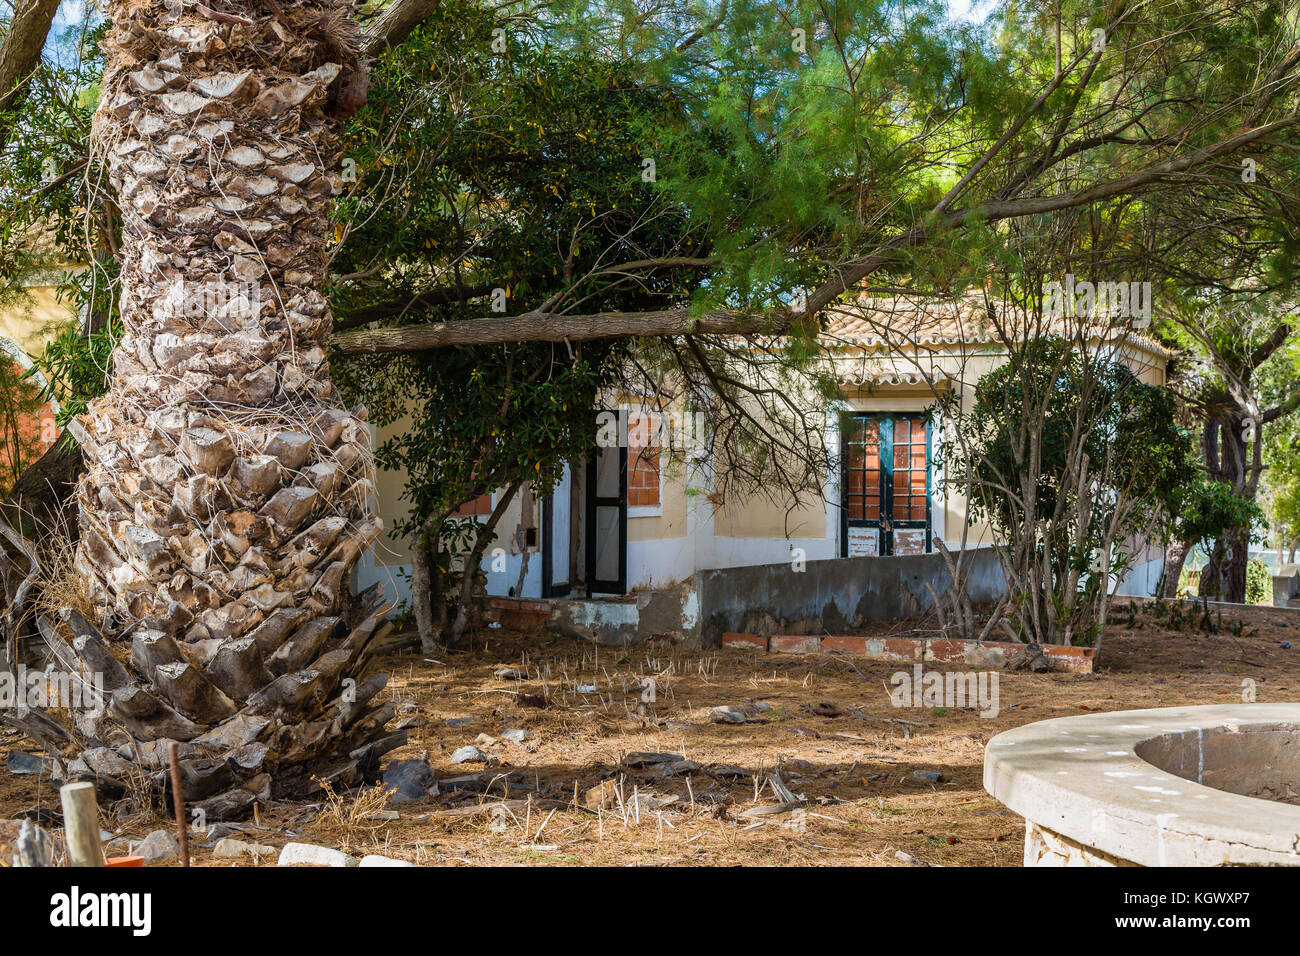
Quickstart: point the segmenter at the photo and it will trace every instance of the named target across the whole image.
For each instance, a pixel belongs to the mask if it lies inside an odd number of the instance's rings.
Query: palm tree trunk
[[[87,469],[77,491],[82,536],[76,562],[108,640],[131,632],[132,665],[113,694],[112,711],[136,739],[116,755],[158,771],[163,739],[182,739],[187,798],[211,800],[214,813],[238,812],[255,800],[309,792],[313,775],[348,784],[372,772],[379,753],[401,741],[383,734],[384,708],[364,709],[378,689],[358,685],[384,609],[349,607],[351,571],[382,525],[370,509],[372,461],[364,415],[341,409],[325,354],[333,317],[323,291],[330,239],[329,206],[339,187],[339,121],[364,98],[364,73],[356,58],[357,33],[347,0],[228,0],[208,6],[164,0],[112,0],[102,97],[94,126],[96,156],[106,164],[123,213],[121,316],[125,332],[115,353],[111,389],[82,418]],[[83,764],[92,769],[121,762],[88,753]]]

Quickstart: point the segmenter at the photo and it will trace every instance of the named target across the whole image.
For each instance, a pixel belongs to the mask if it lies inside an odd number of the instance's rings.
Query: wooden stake
[[[188,842],[188,828],[185,816],[185,810],[181,774],[179,762],[179,744],[173,740],[169,745],[169,755],[170,771],[173,793],[173,801],[178,837],[181,863],[183,867],[189,867],[190,861]]]
[[[65,827],[65,838],[71,867],[102,867],[104,862],[100,837],[98,810],[93,782],[80,782],[64,785],[60,791]]]

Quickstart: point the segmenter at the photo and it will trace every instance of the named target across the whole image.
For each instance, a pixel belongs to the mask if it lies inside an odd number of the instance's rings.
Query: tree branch
[[[755,315],[717,310],[692,319],[687,309],[584,315],[529,313],[514,317],[483,318],[433,325],[345,332],[331,339],[335,350],[344,355],[416,351],[458,345],[482,345],[526,341],[579,341],[615,337],[673,336],[683,334],[785,334],[797,317],[789,308],[778,308]],[[898,251],[916,246],[969,220],[992,222],[1072,208],[1135,192],[1233,151],[1282,129],[1300,124],[1300,115],[1248,130],[1219,142],[1104,183],[1056,195],[991,201],[933,216],[865,256],[841,266],[835,275],[808,297],[806,316],[817,315],[887,262]]]
[[[1292,330],[1289,324],[1283,323],[1276,328],[1267,340],[1252,352],[1249,361],[1248,371],[1255,370],[1286,342]]]
[[[336,352],[349,355],[420,351],[458,345],[489,345],[528,341],[571,342],[620,337],[658,337],[688,334],[752,334],[764,332],[781,334],[789,330],[793,316],[788,310],[756,315],[746,315],[723,311],[710,312],[693,318],[685,308],[648,312],[616,312],[585,315],[568,315],[549,313],[527,313],[519,316],[484,318],[447,323],[369,330],[356,330],[334,336],[332,343]]]
[[[365,27],[361,53],[369,58],[375,56],[385,48],[398,46],[422,21],[434,13],[439,4],[439,0],[396,0],[379,14]]]
[[[26,95],[30,76],[39,64],[46,39],[59,6],[59,0],[15,0],[14,13],[0,48],[0,113],[12,111],[20,105]],[[0,148],[4,143],[7,131],[0,127]]]

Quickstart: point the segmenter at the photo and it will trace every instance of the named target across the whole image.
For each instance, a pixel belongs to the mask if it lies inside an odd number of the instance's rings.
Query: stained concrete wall
[[[1300,597],[1300,570],[1292,566],[1283,566],[1279,574],[1273,575],[1273,606],[1278,607],[1293,607],[1292,601]]]
[[[799,572],[788,563],[697,572],[696,579],[701,615],[701,643],[719,647],[724,631],[750,632],[765,637],[774,634],[845,634],[869,621],[905,618],[928,610],[933,602],[927,583],[940,596],[952,581],[940,554],[849,558],[810,562]],[[992,603],[1005,592],[1005,581],[995,553],[990,547],[967,551],[970,597],[977,606]]]
[[[688,647],[700,647],[700,620],[698,595],[690,580],[667,588],[640,591],[628,596],[616,598],[559,600],[552,602],[548,627],[556,633],[602,644],[629,645],[657,638],[667,638]]]

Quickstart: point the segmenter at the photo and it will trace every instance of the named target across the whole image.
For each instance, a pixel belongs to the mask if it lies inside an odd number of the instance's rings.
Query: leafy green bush
[[[1215,480],[1201,479],[1184,488],[1181,506],[1177,513],[1175,532],[1181,539],[1205,546],[1209,545],[1229,527],[1252,527],[1263,519],[1263,511],[1256,501],[1235,494],[1228,483]]]
[[[1247,566],[1246,589],[1246,604],[1272,605],[1272,574],[1265,563],[1258,559],[1252,559]]]
[[[999,555],[1014,598],[1010,613],[1019,632],[1043,643],[1086,643],[1095,639],[1103,623],[1107,589],[1128,571],[1131,556],[1119,543],[1150,532],[1164,516],[1177,512],[1196,477],[1191,436],[1177,425],[1176,399],[1169,390],[1142,382],[1129,368],[1062,337],[1043,336],[1011,344],[1008,361],[979,379],[971,412],[962,420],[958,437],[967,460],[950,480],[969,497],[971,515],[988,521],[995,531]]]
[[[35,362],[49,383],[44,399],[55,398],[61,403],[56,422],[62,426],[86,411],[90,401],[106,392],[111,368],[111,353],[121,333],[120,323],[116,322],[86,336],[79,330],[76,322],[67,322],[45,346]]]

